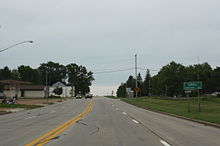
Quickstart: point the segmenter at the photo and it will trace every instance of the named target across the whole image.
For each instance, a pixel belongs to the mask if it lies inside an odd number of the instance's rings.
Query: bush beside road
[[[194,97],[191,101],[191,112],[188,112],[188,101],[186,100],[182,100],[166,99],[156,98],[142,97],[140,98],[122,98],[121,100],[128,103],[136,106],[142,108],[151,110],[156,111],[174,114],[180,116],[193,119],[205,121],[213,123],[220,124],[220,98],[211,97],[205,98],[201,98],[201,112],[198,112],[198,101],[196,97]]]

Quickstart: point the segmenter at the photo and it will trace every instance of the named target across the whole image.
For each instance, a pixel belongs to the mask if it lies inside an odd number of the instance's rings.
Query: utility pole
[[[136,77],[135,85],[135,89],[136,87],[135,92],[135,97],[139,96],[138,95],[137,87],[138,89],[137,82],[137,54],[135,54],[135,79]]]
[[[150,70],[149,72],[149,83],[148,88],[149,92],[148,95],[150,98],[151,93],[150,91],[151,89],[150,85],[151,87],[150,76]]]
[[[198,89],[198,100],[199,112],[201,111],[200,98],[200,89]],[[199,55],[198,57],[198,81],[200,81],[200,76],[199,73],[200,75],[199,66],[200,62],[199,59]]]
[[[47,104],[48,102],[48,71],[46,69],[46,94]]]
[[[167,96],[167,92],[168,88],[167,89],[167,84],[165,84],[165,96]]]

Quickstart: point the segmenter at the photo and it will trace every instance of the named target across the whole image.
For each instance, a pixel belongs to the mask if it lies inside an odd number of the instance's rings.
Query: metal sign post
[[[200,81],[196,81],[198,82],[184,82],[183,86],[184,90],[190,91],[191,92],[193,90],[198,90],[198,103],[199,113],[201,110],[200,100],[200,96],[199,93],[201,88],[202,90],[202,82]],[[188,97],[188,94],[187,95]]]
[[[191,110],[190,103],[189,93],[190,95],[191,91],[185,91],[186,95],[187,93],[188,106],[188,112],[192,111]]]

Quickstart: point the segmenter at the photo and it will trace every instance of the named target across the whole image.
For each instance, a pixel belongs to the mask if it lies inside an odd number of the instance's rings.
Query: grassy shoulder
[[[34,105],[20,104],[2,104],[1,102],[0,107],[1,108],[18,108],[31,109],[43,107],[42,105]]]
[[[166,99],[156,98],[143,97],[139,98],[122,98],[121,100],[141,108],[157,111],[169,113],[194,119],[206,121],[214,123],[220,124],[220,98],[208,97],[210,98],[202,98],[201,101],[201,112],[198,112],[198,102],[197,98],[195,98],[191,99],[191,112],[188,112],[188,104],[187,100],[180,100]]]

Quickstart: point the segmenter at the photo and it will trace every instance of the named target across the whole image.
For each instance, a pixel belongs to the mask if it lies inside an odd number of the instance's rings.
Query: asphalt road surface
[[[88,99],[70,99],[64,102],[37,109],[0,116],[0,146],[16,146],[29,144],[34,141],[39,145],[60,146],[141,146],[167,146],[171,145],[176,146],[220,146],[220,129],[184,120],[169,116],[156,113],[142,109],[133,106],[115,99],[110,99],[102,97],[96,97],[92,100]],[[42,142],[45,135],[51,138],[46,139],[44,143]],[[63,123],[67,124],[62,126]],[[57,128],[58,130],[54,132]]]

